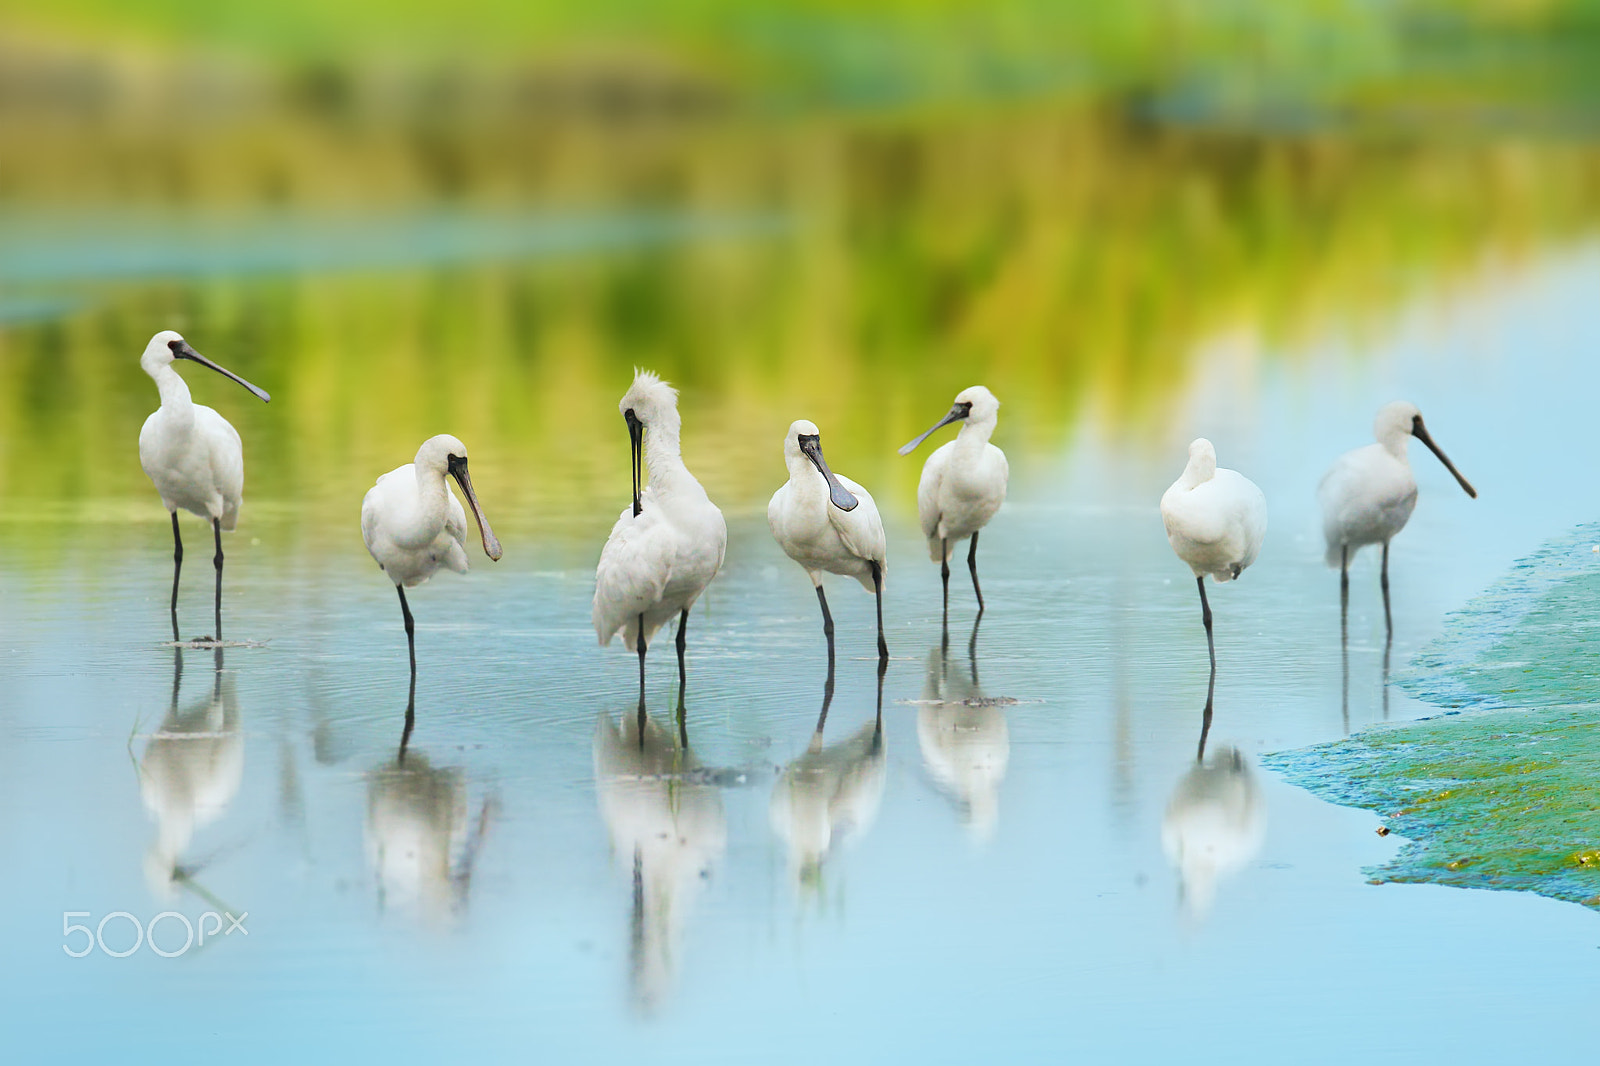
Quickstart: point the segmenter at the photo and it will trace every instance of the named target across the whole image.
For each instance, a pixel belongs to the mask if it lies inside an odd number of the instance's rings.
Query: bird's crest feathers
[[[653,371],[636,367],[634,380],[619,404],[619,411],[634,410],[637,417],[648,423],[653,415],[658,417],[667,410],[676,411],[679,392]]]

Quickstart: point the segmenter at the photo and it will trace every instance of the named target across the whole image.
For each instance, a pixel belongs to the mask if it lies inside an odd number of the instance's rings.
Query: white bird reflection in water
[[[924,766],[937,787],[955,802],[970,837],[979,844],[992,838],[999,818],[999,788],[1006,775],[1011,750],[1007,717],[997,701],[985,697],[979,682],[976,654],[977,628],[975,624],[968,645],[968,670],[950,666],[947,646],[942,642],[929,652],[923,693],[917,719],[917,733]]]
[[[239,791],[243,776],[244,746],[234,685],[231,676],[224,676],[222,648],[215,649],[211,692],[180,711],[179,697],[183,664],[182,649],[174,649],[174,670],[171,702],[168,714],[146,746],[138,768],[142,801],[157,823],[157,835],[144,857],[144,873],[153,894],[164,900],[176,898],[178,883],[187,881],[204,863],[179,864],[198,830],[219,820]]]
[[[1242,751],[1226,746],[1205,759],[1205,744],[1211,716],[1207,712],[1196,761],[1180,779],[1168,803],[1162,822],[1162,845],[1167,858],[1179,874],[1181,902],[1186,912],[1195,919],[1204,918],[1213,904],[1218,883],[1251,862],[1261,848],[1264,833],[1265,815],[1259,784]]]
[[[497,805],[492,795],[484,799],[475,818],[469,818],[468,791],[464,772],[458,767],[433,767],[423,753],[407,750],[414,719],[413,707],[407,706],[405,729],[396,759],[367,773],[368,799],[365,838],[368,862],[375,875],[380,910],[393,908],[425,922],[446,926],[465,911],[474,867]]]
[[[831,658],[821,711],[806,751],[783,768],[775,784],[768,813],[775,833],[787,844],[791,870],[804,890],[819,891],[824,863],[847,842],[865,834],[876,819],[886,784],[886,756],[882,712],[882,697],[886,663],[880,661],[877,682],[877,707],[875,719],[833,745],[823,745],[824,730],[835,688]]]
[[[608,712],[598,716],[594,739],[594,763],[599,806],[614,852],[632,867],[632,893],[629,977],[634,1005],[641,1013],[652,1014],[668,996],[681,964],[681,946],[687,919],[702,888],[726,850],[727,832],[723,805],[714,774],[703,768],[687,744],[685,724],[682,738],[641,713],[614,720]]]

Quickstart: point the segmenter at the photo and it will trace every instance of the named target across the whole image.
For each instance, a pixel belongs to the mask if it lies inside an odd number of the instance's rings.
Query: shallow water
[[[1572,1018],[1588,1016],[1600,933],[1583,909],[1527,895],[1364,884],[1361,869],[1394,853],[1371,814],[1332,807],[1254,767],[1254,757],[1436,710],[1384,684],[1375,557],[1354,568],[1348,695],[1341,690],[1336,577],[1322,567],[1312,490],[1330,458],[1368,439],[1372,411],[1396,395],[1419,402],[1437,439],[1482,493],[1472,502],[1417,448],[1421,503],[1393,552],[1396,668],[1439,633],[1446,614],[1551,535],[1594,516],[1585,485],[1600,248],[1538,256],[1403,309],[1358,350],[1335,342],[1286,348],[1241,332],[1199,347],[1169,394],[1163,430],[1134,444],[1113,422],[1085,418],[1060,446],[1004,409],[996,443],[1015,440],[1011,500],[981,540],[988,613],[968,653],[973,603],[962,567],[953,574],[951,652],[940,662],[938,573],[919,545],[909,492],[918,462],[869,453],[859,433],[828,457],[845,474],[890,476],[889,664],[877,744],[870,596],[830,583],[842,657],[819,754],[806,758],[822,702],[825,659],[813,594],[765,531],[764,497],[784,476],[774,438],[734,457],[696,443],[708,416],[685,387],[685,451],[730,519],[728,564],[691,618],[686,756],[670,748],[676,681],[666,643],[651,654],[645,755],[631,732],[635,661],[621,647],[596,648],[587,619],[594,558],[626,491],[625,430],[608,402],[582,416],[615,423],[609,507],[563,495],[562,455],[493,458],[477,483],[506,555],[416,590],[419,685],[407,763],[395,767],[406,697],[404,639],[393,594],[360,548],[357,501],[250,495],[227,552],[226,635],[264,646],[181,654],[164,647],[171,547],[157,501],[116,494],[58,503],[13,492],[4,515],[0,839],[14,872],[0,888],[8,1026],[25,1055],[171,1054],[218,1041],[241,1061],[384,1054],[697,1061],[1044,1056],[1231,1059],[1245,1046],[1326,1062],[1403,1049],[1485,1056],[1567,1048]],[[1228,779],[1209,794],[1191,775],[1207,676],[1194,584],[1167,548],[1155,504],[1200,433],[1267,492],[1272,515],[1265,552],[1239,583],[1214,591],[1220,671],[1209,752]],[[247,929],[175,958],[64,955],[60,913],[125,911],[144,922],[167,910],[248,912]],[[1169,802],[1176,793],[1245,796],[1222,821],[1232,868],[1183,884],[1162,849]],[[192,519],[181,611],[186,635],[208,630],[210,572]],[[820,862],[804,843],[826,817],[840,838]],[[206,398],[237,412],[244,401],[208,381]],[[939,689],[992,705],[931,706]],[[103,931],[113,950],[133,940],[120,918]],[[408,457],[338,476],[360,482]],[[176,949],[182,932],[167,918],[160,944]],[[918,429],[940,409],[896,414]]]

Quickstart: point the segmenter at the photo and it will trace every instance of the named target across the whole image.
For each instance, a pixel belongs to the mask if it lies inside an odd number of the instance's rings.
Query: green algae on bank
[[[1600,909],[1600,676],[1594,654],[1600,631],[1600,523],[1584,523],[1518,561],[1496,582],[1447,618],[1441,636],[1420,652],[1398,681],[1414,697],[1460,711],[1401,725],[1372,727],[1345,740],[1266,756],[1262,763],[1330,802],[1374,810],[1408,843],[1391,861],[1368,870],[1374,882],[1434,883],[1474,888],[1526,890]]]
[[[1514,563],[1499,580],[1446,619],[1442,634],[1422,650],[1397,680],[1413,697],[1448,708],[1545,707],[1600,702],[1600,523],[1584,523]]]
[[[1373,727],[1342,741],[1264,756],[1262,763],[1329,802],[1373,810],[1385,819],[1386,828],[1409,841],[1392,860],[1366,870],[1373,883],[1432,883],[1467,888],[1531,891],[1600,910],[1600,719],[1600,704],[1453,713],[1402,725]]]

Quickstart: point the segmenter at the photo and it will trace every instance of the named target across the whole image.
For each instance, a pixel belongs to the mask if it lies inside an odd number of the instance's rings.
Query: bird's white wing
[[[382,568],[382,562],[379,558],[376,546],[381,533],[382,516],[389,487],[385,484],[405,467],[403,467],[380,476],[364,496],[361,513],[361,526],[363,541],[369,552]]]
[[[377,531],[378,509],[377,502],[378,490],[375,485],[364,495],[361,512],[361,531],[364,544],[376,562],[376,555],[373,550],[374,541]]]
[[[622,511],[602,550],[596,572],[596,586],[591,617],[601,644],[607,644],[626,623],[660,598],[671,576],[671,560],[658,533],[661,528],[659,512],[649,508],[634,517],[631,505]]]
[[[194,405],[196,430],[204,441],[213,483],[223,500],[222,529],[229,530],[236,528],[239,506],[242,501],[244,470],[241,438],[233,426],[212,408],[202,405]]]
[[[846,548],[860,558],[878,562],[882,570],[886,572],[886,538],[879,512],[871,495],[858,484],[841,475],[836,475],[843,486],[858,498],[859,504],[855,509],[847,512],[831,505],[826,508],[828,516]]]
[[[929,456],[922,469],[917,496],[918,510],[922,534],[931,541],[936,539],[941,513],[938,497],[947,464],[954,446],[953,441],[940,446]],[[938,546],[930,543],[930,551],[938,561]]]
[[[1372,444],[1344,453],[1330,467],[1318,486],[1317,497],[1323,512],[1323,526],[1327,548],[1326,560],[1329,566],[1339,566],[1342,544],[1357,546],[1386,539],[1405,525],[1415,505],[1416,485],[1408,464],[1394,460],[1380,444]]]

